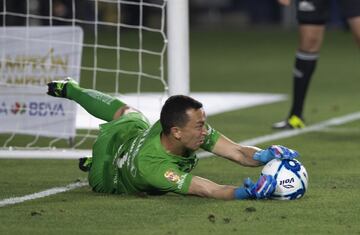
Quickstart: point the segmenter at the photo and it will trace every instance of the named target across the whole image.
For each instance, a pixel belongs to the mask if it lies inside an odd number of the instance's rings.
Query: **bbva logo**
[[[58,103],[42,102],[29,102],[29,110],[28,114],[31,116],[38,116],[42,117],[47,116],[65,116],[64,108],[63,107],[62,103]]]
[[[280,186],[282,186],[289,189],[289,188],[293,188],[295,187],[291,184],[295,182],[294,177],[291,178],[282,180],[279,182]]]
[[[17,101],[9,105],[4,102],[0,104],[0,115],[25,115],[42,117],[51,116],[65,116],[65,113],[64,108],[62,103],[39,102],[35,101],[23,102],[19,102]]]

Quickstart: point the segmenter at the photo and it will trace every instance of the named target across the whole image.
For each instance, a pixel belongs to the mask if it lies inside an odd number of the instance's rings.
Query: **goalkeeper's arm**
[[[221,135],[217,142],[212,150],[213,153],[217,155],[228,159],[238,163],[244,166],[258,166],[263,165],[263,163],[257,160],[253,159],[254,154],[262,149],[252,146],[244,146],[236,143],[229,139],[223,135]]]
[[[275,189],[276,185],[276,180],[271,176],[262,175],[256,183],[253,183],[249,178],[245,179],[243,186],[238,187],[227,185],[220,185],[207,179],[201,177],[195,176],[192,179],[188,193],[188,194],[195,195],[203,197],[219,199],[227,200],[238,199],[240,200],[245,199],[263,199],[268,198],[272,194]]]
[[[258,166],[263,165],[275,158],[280,159],[292,159],[300,155],[295,151],[286,147],[279,145],[274,145],[264,150],[253,146],[245,146],[235,143],[226,137],[221,135],[214,147],[212,151],[214,154],[218,155],[236,162],[244,166]]]

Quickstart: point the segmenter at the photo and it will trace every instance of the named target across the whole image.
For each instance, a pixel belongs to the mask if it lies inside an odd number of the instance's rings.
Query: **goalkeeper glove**
[[[290,149],[280,145],[273,145],[271,146],[265,150],[262,150],[258,151],[254,154],[253,159],[261,162],[264,164],[265,164],[273,159],[293,159],[300,155],[298,153],[298,152],[294,150]]]
[[[261,175],[259,179],[256,183],[255,185],[250,178],[246,178],[244,181],[244,186],[239,188],[235,189],[234,195],[236,199],[264,199],[269,198],[274,191],[275,191],[276,185],[276,181],[273,176],[269,175]]]

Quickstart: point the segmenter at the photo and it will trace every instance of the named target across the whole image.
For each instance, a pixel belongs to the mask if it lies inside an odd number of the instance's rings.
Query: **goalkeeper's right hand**
[[[276,185],[276,181],[274,177],[270,175],[261,175],[257,182],[255,183],[254,184],[250,178],[246,178],[244,181],[244,186],[236,189],[234,194],[236,199],[264,199],[269,198],[274,191],[275,191]]]
[[[262,199],[269,198],[274,191],[275,191],[276,185],[276,181],[274,177],[270,175],[261,175],[255,185],[250,178],[245,179],[244,181],[244,185],[251,198],[256,199]]]

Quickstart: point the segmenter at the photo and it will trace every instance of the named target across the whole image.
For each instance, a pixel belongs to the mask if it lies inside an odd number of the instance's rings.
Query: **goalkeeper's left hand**
[[[289,148],[279,145],[273,145],[268,148],[264,150],[257,151],[253,156],[253,159],[261,162],[264,164],[274,159],[293,159],[299,156],[298,152]]]

